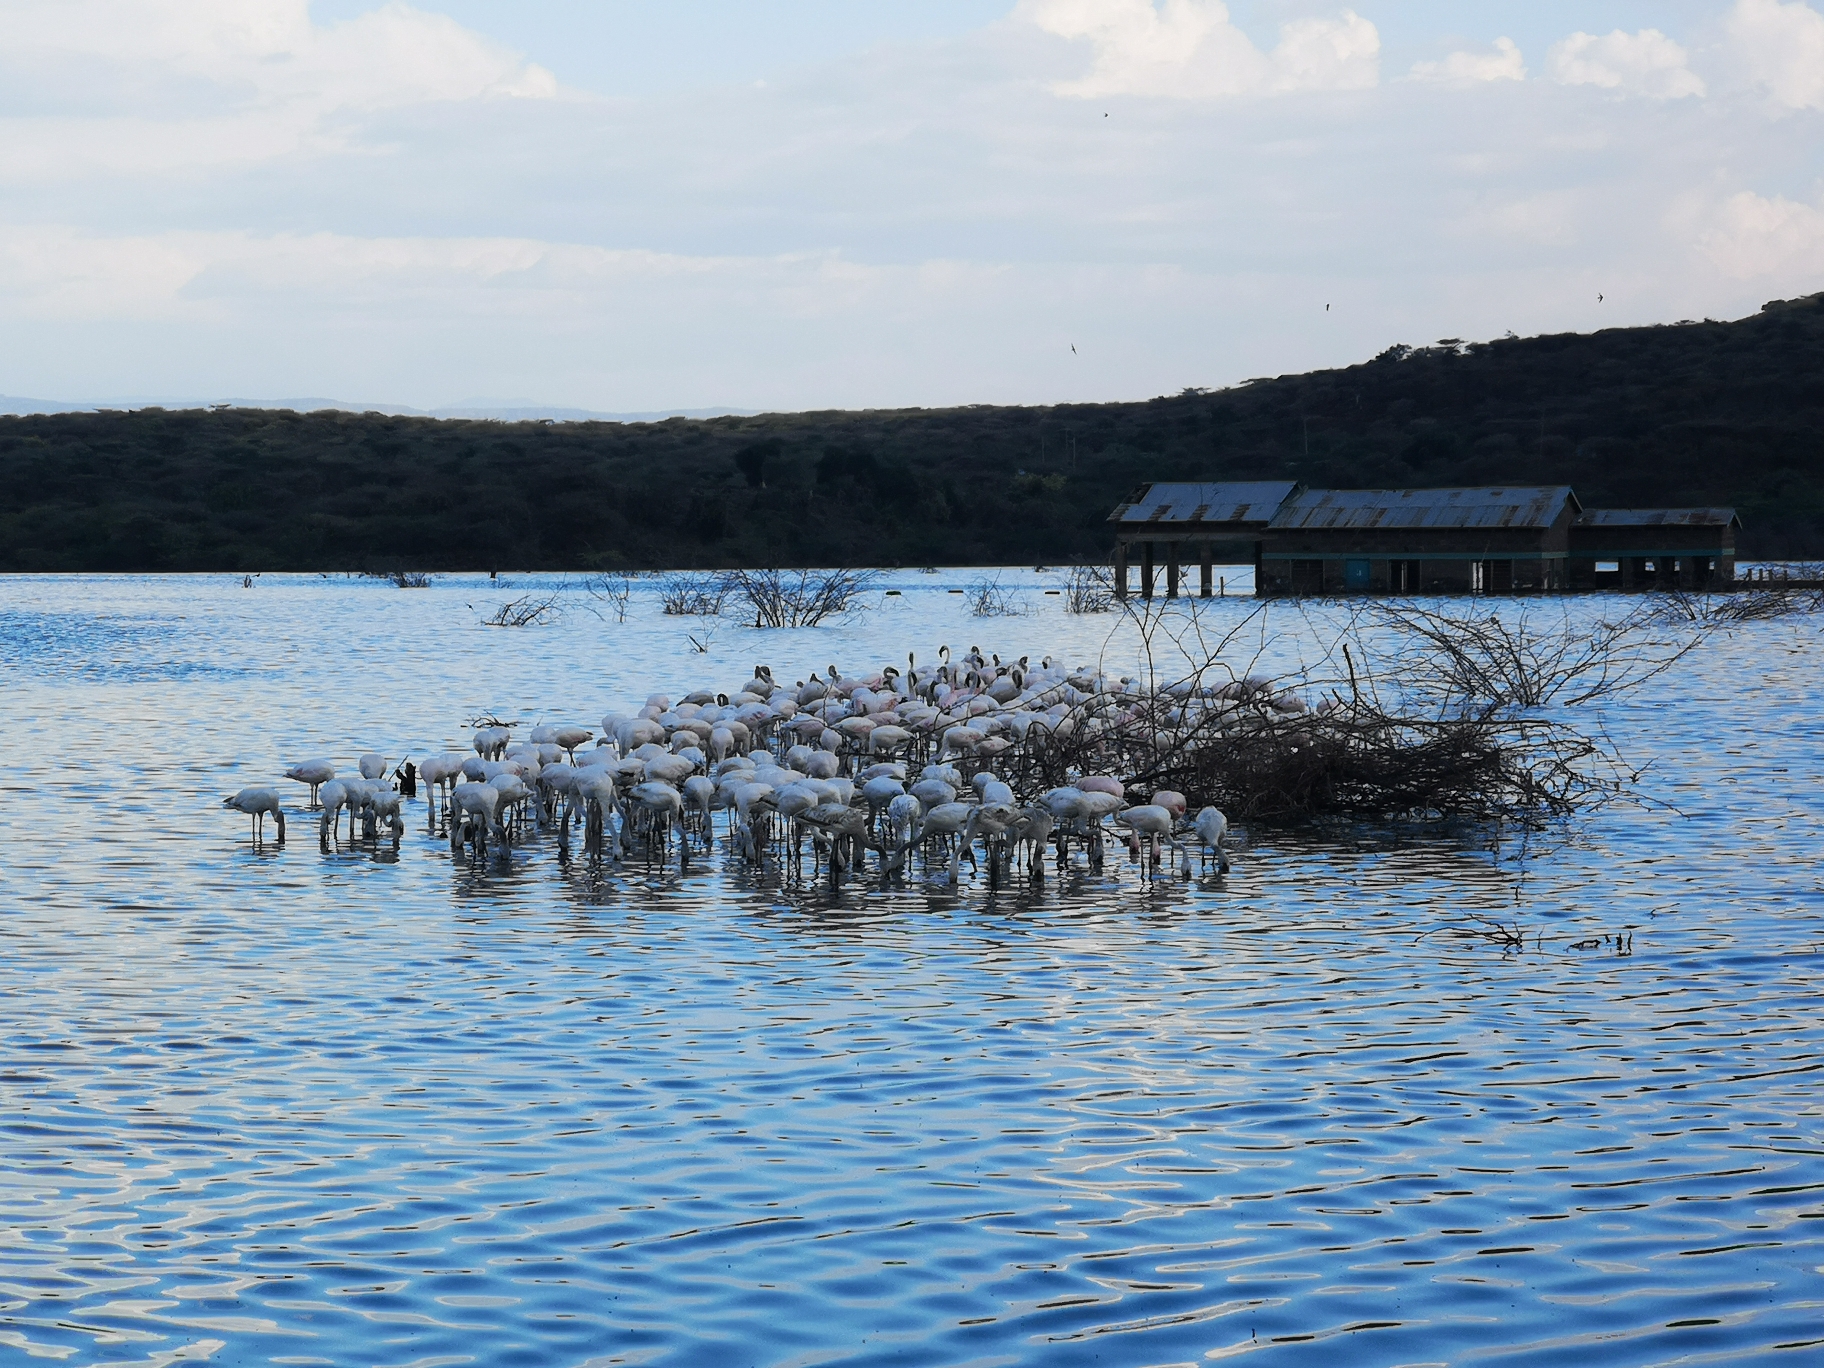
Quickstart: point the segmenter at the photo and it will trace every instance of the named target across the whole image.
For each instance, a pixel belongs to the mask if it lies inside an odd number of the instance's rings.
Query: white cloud
[[[1068,376],[1073,339],[1123,391],[1158,389],[1157,359],[1135,351],[1131,339],[1199,344],[1211,315],[1266,292],[1175,265],[985,261],[930,256],[901,262],[861,261],[834,250],[740,255],[695,255],[508,237],[393,237],[212,231],[108,236],[68,227],[0,226],[0,362],[18,392],[53,394],[321,394],[433,405],[467,392],[528,393],[612,409],[717,403],[745,405],[904,404],[942,398],[953,385],[931,386],[930,374],[956,372],[958,393],[979,400],[1003,395],[1037,361]],[[1203,369],[1183,358],[1170,369],[1176,384],[1194,383]],[[131,339],[187,337],[184,347],[134,345]]]
[[[1511,39],[1505,36],[1496,39],[1493,53],[1462,51],[1453,52],[1441,61],[1416,63],[1411,70],[1409,79],[1461,88],[1497,81],[1524,81],[1527,72],[1521,52]]]
[[[311,22],[307,0],[14,0],[6,6],[6,46],[0,54],[0,79],[20,93],[36,93],[57,113],[0,121],[0,174],[69,176],[92,171],[164,173],[181,167],[239,165],[346,142],[345,120],[389,109],[499,97],[548,98],[558,90],[552,74],[448,19],[396,1],[327,27]]]
[[[143,237],[95,241],[70,229],[36,226],[0,227],[0,297],[8,317],[18,320],[121,320],[155,318],[167,314],[170,301],[193,279],[198,269],[197,256],[180,240]]]
[[[1230,19],[1226,5],[1214,0],[1058,0],[1022,0],[1016,12],[1048,34],[1092,44],[1095,64],[1087,77],[1055,86],[1057,94],[1082,98],[1123,95],[1194,99],[1257,93],[1368,88],[1378,83],[1379,34],[1372,23],[1346,9],[1334,18],[1306,18],[1283,25],[1274,51],[1264,54]]]
[[[354,316],[377,304],[389,309],[413,298],[466,311],[522,310],[541,296],[567,300],[578,293],[599,293],[631,279],[684,279],[753,271],[753,259],[692,256],[505,237],[361,237],[332,233],[255,234],[242,231],[176,231],[146,235],[98,235],[63,226],[0,225],[0,297],[26,318],[202,319],[217,312],[225,299],[237,309],[316,299]],[[790,255],[770,260],[771,270],[804,274],[804,258]]]
[[[308,0],[13,0],[6,6],[8,65],[26,65],[38,58],[89,58],[139,69],[160,68],[236,89],[250,100],[304,101],[320,109],[370,109],[489,96],[545,97],[557,90],[551,74],[441,15],[417,10],[398,0],[342,22],[321,27],[310,20]]]
[[[1777,0],[1739,0],[1724,24],[1735,51],[1746,63],[1753,78],[1768,89],[1777,101],[1792,108],[1824,109],[1824,17],[1806,3],[1781,3]]]
[[[1450,226],[1452,231],[1460,237],[1506,239],[1515,243],[1554,247],[1575,247],[1582,239],[1581,227],[1592,215],[1584,197],[1569,191],[1548,191],[1520,198],[1493,202],[1466,213]]]
[[[1565,85],[1592,85],[1624,93],[1667,99],[1705,95],[1705,82],[1688,68],[1686,50],[1657,29],[1644,29],[1634,35],[1618,30],[1601,37],[1583,32],[1576,32],[1551,48],[1547,57],[1556,80]]]
[[[883,265],[856,262],[830,250],[766,255],[699,255],[512,237],[362,237],[328,232],[260,234],[231,230],[105,236],[64,226],[0,224],[0,306],[15,319],[210,322],[277,309],[289,317],[334,316],[347,323],[365,318],[442,317],[499,322],[611,317],[617,303],[688,308],[703,314],[761,308],[769,318],[808,318],[875,309],[901,293],[930,293],[956,301],[976,293],[1004,269],[997,264],[939,260]]]
[[[1716,216],[1715,224],[1700,240],[1711,260],[1725,273],[1740,280],[1784,275],[1813,290],[1824,273],[1824,209],[1778,197],[1768,199],[1748,191],[1727,199]]]
[[[1501,96],[1468,99],[1410,80],[1337,100],[1249,98],[1373,79],[1377,37],[1366,21],[1328,19],[1252,43],[1215,4],[1027,4],[1017,19],[943,42],[879,44],[796,71],[760,67],[768,82],[696,83],[636,98],[498,99],[550,87],[514,51],[411,8],[338,0],[362,19],[316,24],[299,4],[0,4],[0,371],[11,394],[316,394],[429,405],[467,393],[519,393],[600,410],[1115,399],[1359,359],[1399,340],[1556,330],[1749,311],[1764,298],[1819,288],[1816,194],[1722,204],[1739,187],[1785,188],[1816,150],[1813,124],[1735,80],[1706,100],[1597,99],[1555,83],[1541,43],[1523,81],[1503,45],[1442,59],[1426,77]],[[1090,106],[1059,100],[1033,74],[1178,97],[1232,91],[1227,105],[1164,97]],[[1342,0],[1250,7],[1249,13],[1309,13]],[[671,40],[688,41],[689,21],[666,18]],[[1612,56],[1599,38],[1578,60]]]

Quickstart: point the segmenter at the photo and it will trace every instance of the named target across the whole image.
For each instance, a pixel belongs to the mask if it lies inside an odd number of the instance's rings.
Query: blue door
[[[1350,559],[1345,561],[1344,570],[1345,589],[1352,591],[1367,591],[1371,586],[1370,561],[1365,559]]]

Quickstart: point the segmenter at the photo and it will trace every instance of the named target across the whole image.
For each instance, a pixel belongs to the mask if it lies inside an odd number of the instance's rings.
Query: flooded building
[[[1550,592],[1565,588],[1570,529],[1583,510],[1569,486],[1369,490],[1302,489],[1289,497],[1270,521],[1263,536],[1257,591],[1262,596],[1366,594]]]
[[[1158,483],[1142,486],[1109,516],[1116,535],[1114,558],[1116,597],[1128,596],[1130,560],[1139,564],[1141,597],[1154,598],[1158,571],[1163,564],[1165,597],[1178,598],[1182,572],[1194,558],[1199,568],[1199,594],[1204,597],[1212,596],[1216,565],[1247,565],[1258,569],[1263,536],[1272,518],[1300,487],[1295,481]]]
[[[1737,533],[1742,525],[1732,507],[1660,509],[1590,509],[1582,513],[1571,528],[1568,573],[1571,588],[1634,591],[1661,588],[1697,590],[1728,585],[1734,581]]]
[[[1266,482],[1158,483],[1142,486],[1109,516],[1116,534],[1114,587],[1118,599],[1131,593],[1130,566],[1138,564],[1140,596],[1177,598],[1191,561],[1199,565],[1199,594],[1208,597],[1219,565],[1252,565],[1256,594],[1263,597],[1427,594],[1501,594],[1594,590],[1707,589],[1733,583],[1739,520],[1732,508],[1585,510],[1569,485],[1344,490],[1308,488],[1291,480]]]

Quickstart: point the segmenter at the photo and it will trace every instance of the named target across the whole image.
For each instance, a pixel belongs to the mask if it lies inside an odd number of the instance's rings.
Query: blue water
[[[1123,661],[1135,650],[1108,618],[1069,618],[1031,570],[1011,573],[1031,613],[983,622],[946,591],[970,577],[894,575],[902,594],[840,627],[781,634],[721,624],[701,655],[643,593],[624,624],[593,615],[577,589],[556,626],[504,632],[478,618],[529,580],[441,579],[428,591],[313,577],[17,578],[0,583],[0,663],[11,733],[0,798],[0,1361],[88,1364],[1177,1364],[1248,1355],[1283,1364],[1824,1362],[1824,899],[1819,896],[1819,624],[1776,620],[1717,637],[1605,719],[1659,806],[1617,807],[1543,833],[1392,828],[1240,832],[1231,876],[1148,882],[1124,862],[989,893],[980,883],[802,886],[700,860],[688,872],[596,869],[536,840],[499,868],[453,856],[413,809],[404,841],[322,853],[293,784],[291,840],[257,847],[219,798],[305,757],[443,750],[476,712],[585,724],[654,690],[736,686],[763,659],[783,678],[962,645]],[[1289,609],[1270,613],[1270,652],[1308,654],[1322,625]],[[1477,915],[1525,928],[1524,951],[1472,933]],[[1198,605],[1209,624],[1242,622],[1252,602]]]

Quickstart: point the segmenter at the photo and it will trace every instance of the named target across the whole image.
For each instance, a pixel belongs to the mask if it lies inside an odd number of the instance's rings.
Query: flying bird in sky
[[[1073,342],[1071,349],[1073,354],[1077,354],[1077,350]]]
[[[1599,292],[1598,299],[1599,304],[1604,301],[1604,295]]]

